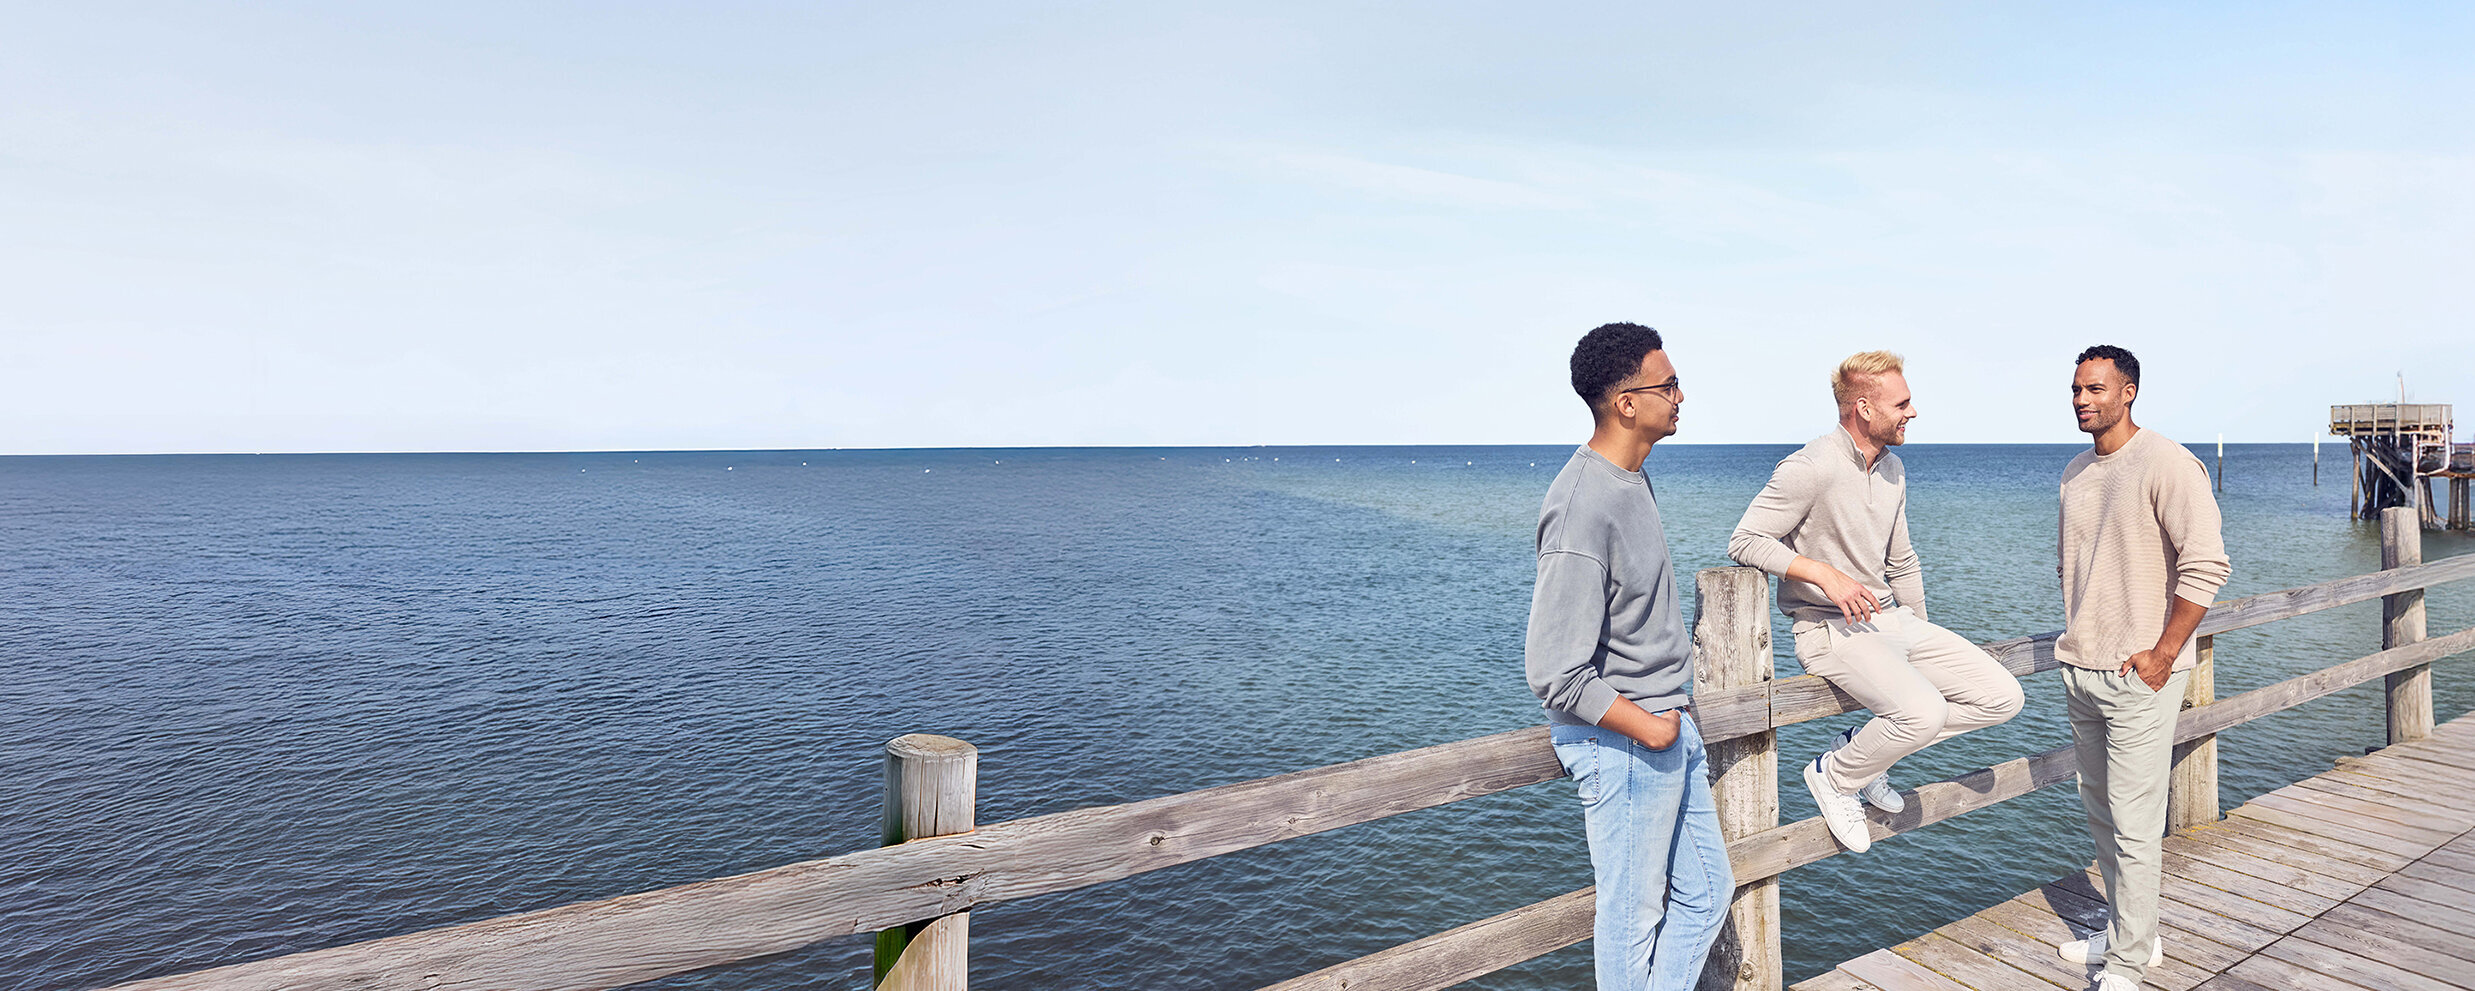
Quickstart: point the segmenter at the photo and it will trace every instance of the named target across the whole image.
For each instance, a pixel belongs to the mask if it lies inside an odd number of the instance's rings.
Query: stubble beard
[[[1870,438],[1882,447],[1901,446],[1904,442],[1905,422],[1897,422],[1884,429],[1869,429]]]

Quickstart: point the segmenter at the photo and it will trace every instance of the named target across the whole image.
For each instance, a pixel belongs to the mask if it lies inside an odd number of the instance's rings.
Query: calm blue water
[[[981,822],[1144,798],[1530,725],[1539,717],[1518,672],[1537,502],[1569,446],[0,459],[0,840],[0,988],[80,988],[739,873],[874,844],[883,741],[917,730],[958,736],[982,747]],[[1254,987],[1583,886],[1590,876],[1569,782],[1556,782],[1074,892],[985,908],[974,916],[974,976],[987,987]],[[2056,788],[1791,873],[1784,884],[1791,980],[2072,871],[2090,855],[2071,789]],[[1910,446],[1913,522],[1936,620],[1980,639],[2054,629],[2053,482],[2071,447]],[[2339,447],[2313,489],[2303,445],[2231,447],[2224,498],[2237,596],[2376,568],[2375,528],[2350,522]],[[2383,734],[2376,685],[2229,733],[2223,777],[2229,802],[2318,771]],[[1725,535],[1784,447],[1674,446],[1650,460],[1682,571],[1722,564]],[[2220,693],[2239,691],[2376,649],[2377,603],[2220,638]],[[1896,776],[1911,785],[2067,741],[2052,676],[2031,678],[2023,717],[1910,758]],[[851,938],[655,987],[865,988],[868,943]],[[1586,987],[1587,951],[1575,948],[1474,983],[1487,988]],[[2432,595],[2434,633],[2475,625],[2475,586]],[[2443,716],[2475,708],[2475,679],[2459,660],[2435,679]],[[1852,716],[1783,730],[1786,755],[1807,755]],[[2428,557],[2469,551],[2465,538],[2433,534]],[[1792,786],[1785,815],[1813,812]]]

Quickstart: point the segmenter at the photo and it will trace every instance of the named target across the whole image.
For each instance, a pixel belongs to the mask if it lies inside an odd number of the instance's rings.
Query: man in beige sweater
[[[2092,436],[2093,448],[2076,456],[2062,473],[2058,552],[2066,628],[2056,645],[2075,744],[2080,790],[2112,916],[2106,931],[2058,947],[2064,961],[2102,967],[2096,991],[2132,991],[2164,954],[2157,932],[2163,834],[2174,729],[2196,654],[2191,636],[2231,570],[2220,532],[2221,518],[2205,468],[2196,456],[2171,440],[2136,426],[2131,408],[2139,393],[2140,363],[2125,349],[2100,344],[2079,354],[2071,396],[2079,428]]]
[[[1887,812],[1900,812],[1905,802],[1886,778],[1892,763],[1937,741],[2011,719],[2022,707],[2022,691],[2012,674],[1969,640],[1927,621],[1922,567],[1910,541],[1906,516],[1904,465],[1889,449],[1904,443],[1906,424],[1918,415],[1899,355],[1877,350],[1847,357],[1830,376],[1839,426],[1783,460],[1741,518],[1729,544],[1731,558],[1779,577],[1779,606],[1792,618],[1796,652],[1805,669],[1861,701],[1874,715],[1804,766],[1804,780],[1834,837],[1853,853],[1868,850],[1871,836],[1857,796]]]

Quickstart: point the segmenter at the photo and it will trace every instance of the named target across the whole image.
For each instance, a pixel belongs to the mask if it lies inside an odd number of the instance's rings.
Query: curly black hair
[[[1662,336],[1654,329],[1628,322],[1607,323],[1593,329],[1581,338],[1570,356],[1570,377],[1574,389],[1596,416],[1618,385],[1639,372],[1643,358],[1649,353],[1663,348]]]
[[[2111,345],[2096,345],[2084,349],[2075,360],[2075,366],[2096,359],[2110,360],[2131,386],[2138,387],[2140,380],[2140,366],[2137,358],[2126,349]]]

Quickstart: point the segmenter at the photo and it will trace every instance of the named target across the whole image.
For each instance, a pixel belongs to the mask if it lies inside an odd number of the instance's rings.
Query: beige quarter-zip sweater
[[[2084,450],[2067,465],[2061,480],[2058,552],[2067,628],[2055,645],[2058,660],[2075,667],[2114,670],[2133,653],[2155,647],[2174,595],[2207,606],[2232,573],[2221,535],[2221,516],[2206,469],[2192,452],[2155,432],[2141,428],[2123,447],[2106,456]],[[2183,671],[2196,664],[2196,637],[2185,642],[2171,670]]]
[[[1840,426],[1780,461],[1768,483],[1745,511],[1728,544],[1732,559],[1780,577],[1780,609],[1798,622],[1841,619],[1840,610],[1814,585],[1785,579],[1785,571],[1799,555],[1827,564],[1866,587],[1886,609],[1895,603],[1910,607],[1917,618],[1926,619],[1921,565],[1911,545],[1905,513],[1905,481],[1902,460],[1886,449],[1869,469],[1853,438]]]

